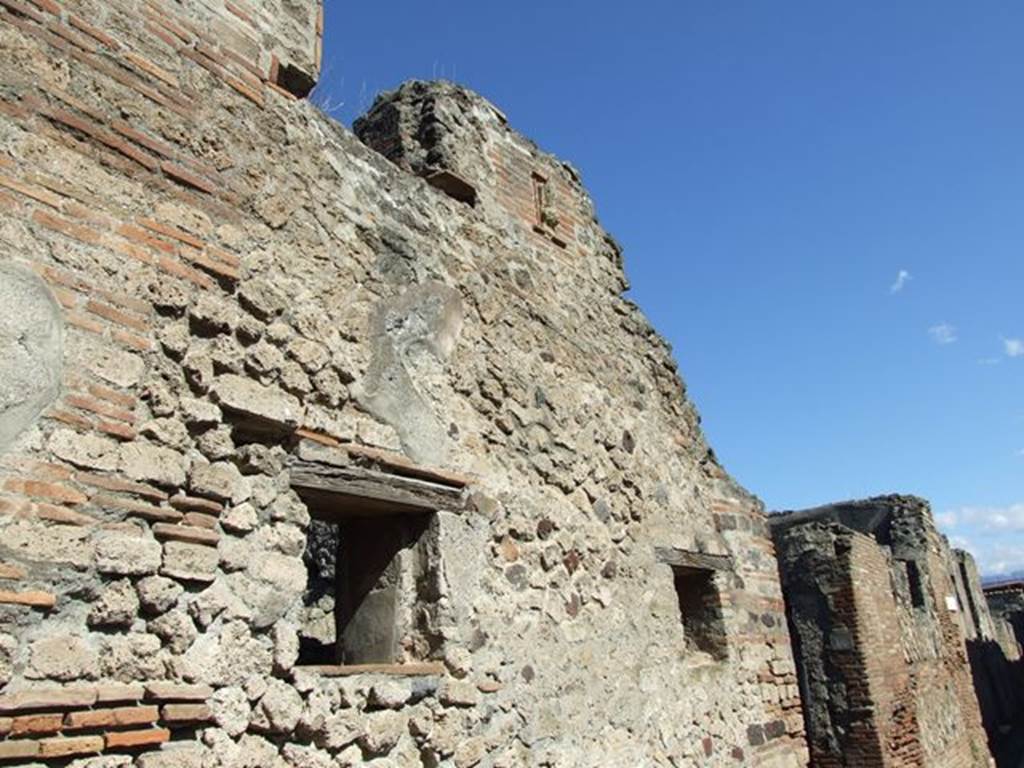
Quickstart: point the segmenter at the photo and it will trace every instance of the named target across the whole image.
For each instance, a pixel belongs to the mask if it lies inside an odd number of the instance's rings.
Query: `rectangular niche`
[[[299,626],[299,665],[323,667],[411,664],[438,658],[442,641],[435,630],[444,581],[436,512],[457,510],[464,503],[461,489],[359,466],[319,463],[297,460],[292,462],[292,485],[306,504],[312,518],[303,559],[309,573]]]
[[[926,600],[924,592],[921,574],[918,564],[914,560],[903,561],[912,607],[922,609],[926,608]]]
[[[357,509],[343,502],[310,509],[314,515],[304,556],[309,576],[300,631],[300,664],[384,664],[428,658],[435,642],[424,628],[438,595],[439,563],[432,555],[432,513],[410,514],[377,512],[369,516],[359,515]]]
[[[716,661],[728,658],[728,638],[726,630],[719,580],[724,572],[731,570],[731,561],[726,557],[668,548],[655,548],[659,561],[671,567],[685,646],[688,653],[699,653],[706,654]]]

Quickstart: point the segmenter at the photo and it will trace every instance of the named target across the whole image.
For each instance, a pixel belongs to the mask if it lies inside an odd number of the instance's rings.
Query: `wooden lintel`
[[[716,555],[689,551],[671,547],[655,547],[655,553],[658,561],[673,567],[721,571],[733,571],[733,565],[730,557],[723,555]]]
[[[441,676],[447,672],[444,664],[437,662],[424,662],[422,663],[362,664],[356,665],[320,665],[300,666],[298,669],[315,673],[327,677],[342,677],[368,674],[398,676]]]
[[[290,464],[292,485],[301,495],[305,492],[338,496],[354,502],[338,509],[338,516],[392,511],[407,512],[460,511],[466,506],[466,498],[461,490],[422,480],[355,466],[336,466],[293,458]],[[359,501],[367,502],[360,507]]]
[[[338,466],[345,466],[353,464],[370,468],[376,468],[386,472],[460,489],[469,485],[471,481],[469,477],[449,470],[416,464],[403,455],[381,449],[348,443],[330,442],[322,436],[315,439],[307,430],[296,431],[296,436],[300,438],[296,450],[296,455],[299,459]]]

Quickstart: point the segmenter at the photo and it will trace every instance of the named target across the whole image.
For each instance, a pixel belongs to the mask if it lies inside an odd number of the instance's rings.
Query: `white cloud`
[[[986,357],[978,360],[978,365],[987,365],[985,366],[997,365],[1001,363],[1001,358],[995,357]]]
[[[978,507],[968,506],[946,511],[936,516],[937,521],[943,526],[953,527],[968,526],[976,530],[989,531],[1024,531],[1024,502],[1020,502],[1001,507]]]
[[[1015,338],[1003,338],[1005,354],[1009,357],[1013,358],[1015,357],[1024,356],[1024,340]]]
[[[953,325],[943,322],[929,328],[928,333],[937,344],[943,345],[950,344],[958,340],[956,329]]]
[[[908,281],[912,279],[911,273],[905,269],[900,269],[898,273],[895,281],[890,287],[890,293],[898,293],[902,291]]]
[[[968,506],[947,510],[936,514],[936,522],[947,534],[952,545],[971,552],[975,557],[983,574],[988,576],[1004,574],[1024,569],[1024,501],[1003,506],[988,507]]]

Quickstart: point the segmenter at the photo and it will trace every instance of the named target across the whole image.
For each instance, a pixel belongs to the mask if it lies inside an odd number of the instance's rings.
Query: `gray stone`
[[[163,544],[163,556],[160,571],[162,575],[181,580],[190,581],[208,582],[213,581],[216,575],[219,558],[217,548],[177,541],[168,541]]]
[[[139,611],[139,601],[132,583],[126,579],[107,584],[101,592],[97,601],[93,604],[89,614],[88,620],[89,626],[130,626]]]
[[[241,474],[236,466],[228,462],[217,462],[212,464],[194,463],[190,475],[190,488],[194,494],[223,501],[230,501],[234,503],[242,503],[250,494],[251,489],[248,481]]]
[[[238,686],[222,687],[215,691],[209,702],[215,722],[231,736],[236,737],[245,732],[249,724],[251,713],[249,702],[243,690]]]
[[[176,654],[180,654],[186,651],[198,635],[196,628],[192,620],[184,610],[174,609],[149,622],[148,627],[149,631],[161,638],[164,642],[166,647]]]
[[[185,484],[187,461],[183,454],[169,448],[138,442],[132,442],[121,447],[120,468],[130,479],[149,482],[168,487],[179,487]]]
[[[49,449],[55,456],[76,466],[100,470],[114,470],[118,468],[119,460],[119,444],[111,439],[91,434],[81,435],[69,429],[59,428],[52,433],[48,442]]]
[[[266,691],[258,703],[254,724],[258,727],[276,733],[287,733],[292,731],[297,724],[302,713],[303,704],[302,699],[293,687],[282,681],[276,680],[270,680]]]
[[[47,406],[53,402],[59,393],[64,360],[63,331],[60,308],[47,286],[35,273],[9,261],[0,261],[0,453],[5,452],[21,432],[34,422]]]
[[[160,543],[151,538],[119,532],[100,532],[96,539],[96,564],[98,572],[116,575],[139,576],[149,575],[156,572],[160,565],[162,551]]]
[[[297,398],[274,387],[268,387],[234,374],[225,374],[218,377],[213,384],[211,391],[212,397],[221,407],[261,426],[289,430],[298,426],[302,415],[302,406]]]
[[[70,681],[86,678],[93,679],[99,676],[100,657],[94,644],[81,636],[65,634],[56,635],[36,640],[30,647],[30,657],[26,675],[32,678],[41,678],[62,681]]]
[[[255,508],[250,503],[243,503],[236,506],[231,506],[221,515],[220,520],[221,524],[226,530],[239,533],[248,533],[255,529],[259,522],[259,518]]]
[[[136,588],[142,608],[149,613],[158,614],[167,611],[177,603],[179,597],[184,591],[183,587],[173,580],[160,576],[151,576],[140,580],[136,585]]]

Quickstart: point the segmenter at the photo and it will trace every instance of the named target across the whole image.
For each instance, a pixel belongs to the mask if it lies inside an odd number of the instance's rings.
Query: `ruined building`
[[[966,639],[992,638],[992,621],[984,607],[974,562],[953,551],[937,531],[927,502],[912,496],[887,496],[771,516],[770,525],[777,548],[803,698],[812,764],[821,768],[925,766],[929,768],[985,768],[992,760],[975,690]]]
[[[313,0],[0,0],[0,489],[0,763],[81,768],[515,766],[805,766],[807,758],[798,688],[773,548],[761,505],[730,480],[708,449],[666,344],[628,300],[619,249],[599,225],[577,173],[514,132],[498,109],[451,84],[409,84],[381,98],[352,135],[303,99],[317,79],[322,16]]]

